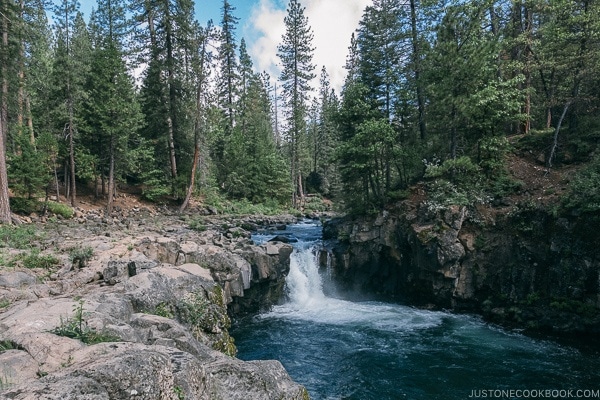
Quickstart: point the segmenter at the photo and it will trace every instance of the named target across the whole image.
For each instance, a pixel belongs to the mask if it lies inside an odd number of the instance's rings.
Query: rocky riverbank
[[[506,326],[570,337],[593,338],[600,334],[600,263],[599,234],[596,226],[574,215],[557,217],[543,207],[521,204],[472,208],[450,206],[440,210],[428,208],[427,203],[407,200],[375,216],[333,220],[324,226],[324,235],[329,241],[329,272],[343,289],[360,293],[371,293],[424,307],[479,313],[489,320]]]
[[[228,332],[231,315],[256,312],[279,299],[289,267],[290,246],[282,243],[252,244],[248,229],[296,221],[294,217],[230,219],[223,217],[169,217],[150,209],[134,209],[110,219],[92,211],[78,212],[72,220],[22,225],[10,233],[16,235],[27,226],[27,245],[3,248],[0,271],[0,398],[13,399],[271,399],[307,399],[306,389],[291,380],[281,364],[276,361],[243,362],[235,358],[235,345]]]

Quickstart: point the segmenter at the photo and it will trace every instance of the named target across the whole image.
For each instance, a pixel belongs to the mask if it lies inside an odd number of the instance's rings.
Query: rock
[[[27,399],[181,399],[247,398],[266,399],[305,399],[308,395],[303,387],[293,382],[279,362],[245,362],[233,358],[235,347],[228,331],[230,324],[228,305],[232,314],[258,311],[274,304],[282,295],[292,247],[281,242],[255,247],[248,238],[248,232],[239,228],[227,228],[227,239],[217,227],[201,233],[187,229],[180,222],[163,227],[155,220],[141,220],[126,224],[131,231],[123,232],[122,218],[126,213],[116,213],[102,223],[103,214],[92,211],[78,210],[82,215],[69,225],[62,225],[44,245],[63,249],[64,254],[85,244],[93,249],[93,256],[83,269],[66,267],[52,273],[42,285],[31,271],[13,271],[0,273],[0,299],[12,302],[0,312],[0,342],[10,342],[15,349],[0,353],[0,376],[12,377],[8,385],[0,388],[0,398]],[[92,344],[82,343],[90,333],[114,342]],[[77,325],[85,332],[73,338],[56,335],[56,329],[72,333]],[[237,221],[228,221],[229,226],[236,225]],[[155,215],[146,209],[146,215]]]
[[[28,353],[24,350],[7,350],[0,353],[0,377],[2,377],[2,384],[0,388],[7,388],[37,379],[37,375],[39,370],[37,361]]]
[[[36,276],[30,273],[19,271],[12,272],[8,272],[0,274],[0,287],[15,288],[22,289],[29,286],[36,284],[37,280]]]
[[[386,215],[334,220],[323,225],[328,238],[339,240],[328,243],[329,254],[320,258],[321,266],[326,267],[341,289],[387,295],[392,299],[400,297],[416,305],[431,303],[440,308],[482,313],[486,319],[503,325],[564,335],[578,335],[592,337],[600,331],[600,247],[600,233],[594,223],[575,215],[556,215],[542,208],[514,208],[510,210],[493,210],[494,218],[489,217],[490,208],[472,209],[472,216],[462,206],[449,206],[438,212],[408,201],[399,204]]]
[[[292,236],[281,235],[277,235],[268,241],[269,242],[275,242],[290,243],[294,243],[298,242],[298,239]]]
[[[74,355],[72,363],[61,371],[44,377],[27,385],[17,385],[4,392],[6,396],[13,399],[116,399],[177,400],[184,398],[206,400],[219,398],[228,399],[306,399],[305,389],[291,381],[280,363],[262,361],[246,363],[238,360],[221,357],[208,350],[199,358],[187,352],[165,346],[128,343],[102,343],[85,349]]]

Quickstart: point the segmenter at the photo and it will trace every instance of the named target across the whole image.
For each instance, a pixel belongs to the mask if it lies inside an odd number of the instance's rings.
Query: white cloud
[[[314,33],[313,45],[315,49],[313,60],[317,77],[314,85],[318,85],[318,77],[323,64],[329,73],[332,86],[339,92],[343,84],[345,76],[344,66],[351,35],[357,27],[363,11],[366,6],[372,4],[372,0],[300,0],[301,4],[306,7],[305,14]],[[279,62],[277,55],[277,47],[285,31],[284,18],[286,14],[285,6],[272,0],[260,0],[259,4],[253,9],[247,29],[252,32],[255,38],[249,50],[257,69],[267,71],[275,78],[279,77],[280,69],[276,66]]]

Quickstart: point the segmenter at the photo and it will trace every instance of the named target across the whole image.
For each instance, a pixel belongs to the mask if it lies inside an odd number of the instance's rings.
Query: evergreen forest
[[[114,194],[124,187],[139,187],[144,198],[156,202],[171,201],[184,211],[192,199],[223,198],[278,207],[304,207],[309,196],[330,199],[347,212],[362,213],[380,210],[390,203],[406,198],[409,187],[425,180],[430,201],[440,205],[484,203],[523,189],[523,184],[509,175],[505,159],[516,149],[533,155],[549,175],[568,164],[580,166],[562,205],[592,214],[600,212],[600,155],[596,154],[600,136],[600,2],[589,0],[374,0],[365,10],[348,48],[345,83],[339,94],[332,87],[326,68],[314,64],[314,32],[300,0],[288,0],[285,22],[286,30],[277,49],[282,73],[277,77],[256,71],[245,40],[238,36],[236,9],[226,0],[222,0],[221,20],[203,25],[194,19],[194,0],[98,0],[95,10],[85,19],[76,0],[0,0],[0,220],[10,222],[10,213],[32,199],[66,198],[74,208],[83,187],[106,201],[106,213],[112,211]]]

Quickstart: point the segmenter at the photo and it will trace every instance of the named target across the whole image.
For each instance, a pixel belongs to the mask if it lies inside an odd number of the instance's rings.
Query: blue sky
[[[314,40],[313,45],[316,49],[314,55],[315,72],[318,78],[323,65],[330,75],[331,85],[339,92],[345,76],[344,65],[351,34],[356,28],[365,6],[372,4],[372,0],[300,0],[301,4],[306,7],[305,13],[314,32]],[[278,77],[280,72],[277,55],[277,47],[285,30],[283,20],[286,14],[287,0],[228,0],[235,9],[234,14],[239,20],[236,35],[238,42],[243,36],[247,43],[249,53],[253,60],[256,72],[267,71],[273,79]],[[196,19],[204,26],[211,18],[215,25],[220,25],[222,0],[195,0]],[[82,11],[87,17],[96,4],[96,0],[80,0]]]
[[[209,19],[212,19],[215,24],[218,25],[221,19],[221,15],[222,1],[218,0],[196,0],[195,10],[197,10],[195,14],[198,21],[204,26]],[[239,24],[242,25],[248,20],[251,10],[259,1],[243,0],[229,0],[229,2],[235,9],[234,14],[240,19]]]

